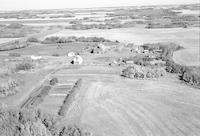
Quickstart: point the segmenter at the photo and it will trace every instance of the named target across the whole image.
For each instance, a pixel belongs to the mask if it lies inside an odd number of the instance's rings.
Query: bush
[[[11,77],[7,75],[3,75],[5,76],[0,76],[0,97],[4,97],[16,94],[19,90],[18,89],[19,83]]]
[[[58,54],[52,54],[52,56],[57,57],[61,56]]]
[[[68,38],[64,37],[52,36],[53,37],[48,37],[43,41],[42,42],[42,43],[47,44],[63,43],[79,42],[112,42],[109,40],[105,39],[101,37],[74,37],[76,36],[66,37]]]
[[[8,25],[7,28],[16,29],[18,29],[24,27],[24,25],[19,23],[12,23]]]
[[[166,62],[166,71],[170,73],[174,73],[179,74],[179,79],[187,83],[195,86],[196,87],[200,87],[200,68],[196,67],[183,66],[175,63],[174,61],[168,60]]]
[[[195,68],[197,67],[193,68],[189,68],[184,71],[179,75],[180,79],[181,80],[192,85],[197,86],[195,87],[200,87],[200,68]]]
[[[9,56],[14,57],[20,57],[22,55],[19,53],[9,53]]]
[[[158,56],[155,56],[155,58],[152,58],[148,56],[142,55],[135,55],[137,56],[127,58],[123,58],[123,63],[127,63],[125,62],[130,61],[137,65],[144,66],[165,66],[164,62],[165,64],[165,62],[161,60]]]
[[[184,72],[187,68],[188,67],[182,66],[180,65],[175,63],[174,61],[168,60],[166,62],[166,71],[170,73],[180,73],[180,74]]]
[[[50,81],[50,85],[54,86],[54,85],[58,83],[58,79],[56,78],[52,78]]]
[[[48,94],[51,88],[51,86],[43,86],[41,89],[39,94],[35,96],[30,99],[31,100],[28,104],[28,105],[25,106],[28,108],[32,108],[40,104]]]
[[[82,79],[79,79],[75,84],[71,90],[69,92],[65,98],[65,99],[58,113],[58,115],[63,116],[65,116],[71,103],[72,103],[73,99],[72,99],[77,91],[81,89],[80,88],[82,84]]]
[[[21,71],[27,71],[34,68],[33,62],[26,60],[24,60],[24,61],[17,64],[16,65],[15,70],[16,72]]]
[[[156,67],[150,67],[134,66],[130,66],[128,67],[122,71],[122,76],[129,78],[135,78],[139,79],[150,78],[158,78],[162,76],[166,75],[166,70],[165,72],[164,68],[158,67],[154,68]]]
[[[36,42],[36,43],[40,41],[38,39],[34,37],[31,37],[27,39],[27,42]]]
[[[89,136],[82,132],[84,131],[79,128],[80,127],[73,126],[57,125],[59,120],[58,117],[50,115],[45,113],[40,110],[28,109],[10,109],[0,108],[0,128],[1,136],[50,136]]]

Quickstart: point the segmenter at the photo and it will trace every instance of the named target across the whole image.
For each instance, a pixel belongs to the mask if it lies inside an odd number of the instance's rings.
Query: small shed
[[[83,58],[79,55],[75,55],[71,63],[74,64],[79,64],[79,65],[83,63]]]
[[[153,50],[153,53],[162,53],[162,50],[158,50],[160,49],[156,50]]]
[[[102,50],[100,51],[104,52],[102,53],[106,52],[107,48],[108,49],[110,48],[106,46],[105,45],[101,43],[96,47]]]
[[[42,56],[37,56],[31,55],[31,60],[35,60],[33,61],[38,60],[42,59]]]
[[[73,52],[69,52],[68,55],[68,57],[74,57],[76,54]]]

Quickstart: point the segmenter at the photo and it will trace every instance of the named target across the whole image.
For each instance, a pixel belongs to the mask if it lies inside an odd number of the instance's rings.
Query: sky
[[[18,10],[37,9],[52,9],[71,8],[82,8],[101,7],[106,7],[125,6],[133,6],[150,5],[177,4],[185,4],[196,3],[200,3],[200,0],[0,0],[0,10]]]

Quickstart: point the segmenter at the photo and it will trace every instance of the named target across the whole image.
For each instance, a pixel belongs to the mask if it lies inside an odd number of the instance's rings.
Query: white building
[[[79,64],[79,65],[83,63],[83,58],[79,55],[75,55],[73,59],[72,64]]]

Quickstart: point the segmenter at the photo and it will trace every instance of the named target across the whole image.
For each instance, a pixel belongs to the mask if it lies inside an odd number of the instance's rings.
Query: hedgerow
[[[164,68],[160,67],[150,67],[134,66],[130,66],[128,67],[122,71],[122,76],[129,78],[145,79],[146,78],[158,78],[162,76],[166,75],[166,72]]]
[[[82,79],[79,79],[75,84],[71,90],[70,90],[65,98],[65,99],[58,113],[58,115],[65,116],[72,101],[72,99],[74,96],[76,92],[76,91],[80,90],[80,88],[82,84]]]

